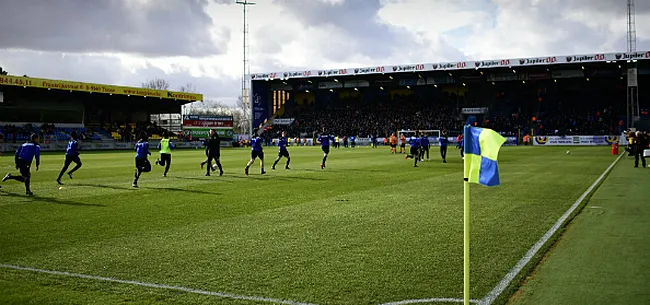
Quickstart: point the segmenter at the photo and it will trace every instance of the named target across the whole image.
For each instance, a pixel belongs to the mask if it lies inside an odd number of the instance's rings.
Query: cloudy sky
[[[257,4],[249,8],[251,72],[341,68],[412,63],[607,52],[626,50],[626,1],[622,0],[256,0]],[[242,8],[227,0],[4,0],[0,17],[0,65],[11,74],[38,77],[137,86],[148,79],[161,77],[167,79],[174,90],[188,83],[194,84],[199,92],[215,100],[232,103],[240,93],[242,67],[243,21]],[[650,50],[650,1],[637,0],[637,50]]]

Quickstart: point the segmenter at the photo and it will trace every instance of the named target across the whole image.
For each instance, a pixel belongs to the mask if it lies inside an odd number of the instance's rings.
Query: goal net
[[[408,144],[408,139],[412,136],[416,136],[416,132],[421,138],[424,134],[425,135],[429,138],[429,142],[433,145],[437,145],[438,144],[438,140],[441,135],[441,131],[439,130],[401,130],[399,131],[398,132],[398,140],[403,134],[406,138]]]

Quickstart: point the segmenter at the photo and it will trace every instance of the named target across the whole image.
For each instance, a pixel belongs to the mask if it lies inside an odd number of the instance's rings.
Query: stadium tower
[[[637,60],[628,60],[627,81],[627,128],[634,127],[635,123],[640,119],[640,110],[638,96],[638,79]],[[636,36],[635,13],[635,7],[634,0],[627,0],[627,49],[628,53],[636,52]]]
[[[248,56],[250,46],[248,42],[249,38],[249,34],[247,18],[247,7],[257,4],[248,0],[237,0],[236,4],[243,6],[243,62],[242,85],[242,89],[241,98],[244,103],[251,103],[250,96],[250,92],[248,75],[250,75],[250,68]],[[253,129],[252,124],[252,118],[251,121],[249,134],[250,132],[251,134]]]

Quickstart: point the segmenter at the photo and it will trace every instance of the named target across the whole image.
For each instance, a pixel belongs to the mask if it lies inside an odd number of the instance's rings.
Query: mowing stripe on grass
[[[9,269],[49,274],[80,278],[86,279],[103,281],[119,283],[159,289],[173,290],[197,294],[215,296],[224,298],[244,300],[292,305],[315,305],[317,304],[299,302],[290,300],[285,300],[270,298],[255,296],[247,296],[218,292],[214,292],[183,287],[134,281],[130,280],[124,280],[106,277],[96,276],[81,274],[58,271],[47,270],[18,266],[4,264],[0,264],[0,267]]]
[[[478,304],[487,305],[492,304],[509,285],[511,282],[517,275],[530,261],[542,247],[557,231],[582,202],[604,178],[625,154],[621,154],[612,163],[600,176],[576,201],[558,220],[528,251],[524,256],[509,272]]]
[[[406,304],[427,303],[435,302],[438,303],[463,303],[464,301],[463,299],[455,298],[429,298],[427,299],[416,299],[399,301],[387,303],[379,304],[382,305],[401,305]],[[478,303],[481,301],[473,299],[470,299],[470,303]]]

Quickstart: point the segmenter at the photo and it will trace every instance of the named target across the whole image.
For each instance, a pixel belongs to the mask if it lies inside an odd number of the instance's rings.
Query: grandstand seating
[[[453,92],[438,91],[427,89],[412,90],[408,92],[388,93],[382,95],[370,91],[355,97],[333,94],[316,93],[315,105],[298,104],[290,98],[285,105],[284,117],[276,112],[275,117],[295,118],[294,123],[290,126],[274,126],[267,136],[273,136],[284,129],[291,135],[309,135],[320,132],[324,126],[333,134],[365,136],[371,135],[384,136],[401,129],[446,129],[452,131],[460,131],[465,119],[460,110],[465,107],[487,107],[490,111],[485,115],[477,115],[479,126],[492,128],[504,134],[522,136],[527,133],[538,135],[591,135],[618,134],[622,131],[619,122],[626,119],[624,104],[626,91],[617,84],[611,84],[609,80],[587,83],[582,80],[565,80],[565,87],[541,83],[529,88],[518,83],[502,85],[497,89],[490,87],[477,89],[478,93],[462,95],[457,95]]]
[[[112,136],[112,134],[105,130],[101,128],[96,127],[91,129],[93,131],[95,136],[99,137],[103,141],[109,141],[114,139]]]
[[[151,140],[157,140],[162,139],[162,135],[166,130],[157,126],[151,122],[142,122],[138,123],[131,123],[127,124],[113,125],[110,132],[102,132],[107,136],[116,141],[123,141],[125,136],[130,136],[132,141],[138,134],[143,131],[147,132]],[[129,130],[126,134],[122,131]]]
[[[15,139],[13,130],[7,130],[4,125],[0,125],[0,132],[4,137],[5,142],[23,142],[28,140],[31,133],[35,133],[42,137],[42,141],[69,141],[71,138],[70,134],[76,130],[78,134],[91,135],[90,138],[86,138],[85,141],[121,141],[122,137],[117,131],[110,132],[104,129],[97,127],[93,128],[81,127],[56,127],[53,129],[53,133],[43,134],[42,132],[42,128],[38,126],[22,124],[16,124],[16,130],[17,128]],[[149,136],[151,140],[159,140],[163,138],[160,134],[153,134]],[[179,137],[173,136],[169,138],[175,140]],[[131,124],[134,129],[136,124]],[[123,124],[121,128],[125,127]]]
[[[90,134],[88,128],[60,127],[56,127],[51,134],[43,134],[41,127],[37,126],[33,126],[29,129],[25,129],[23,124],[23,126],[17,126],[18,130],[14,140],[14,133],[9,131],[5,132],[5,126],[0,126],[0,131],[5,137],[5,142],[20,141],[20,142],[29,140],[29,135],[33,132],[49,140],[63,141],[67,141],[71,138],[70,136],[71,132],[76,130],[78,134],[82,134],[82,133],[86,135]],[[104,140],[100,135],[93,133],[88,140],[95,141],[100,141]]]

